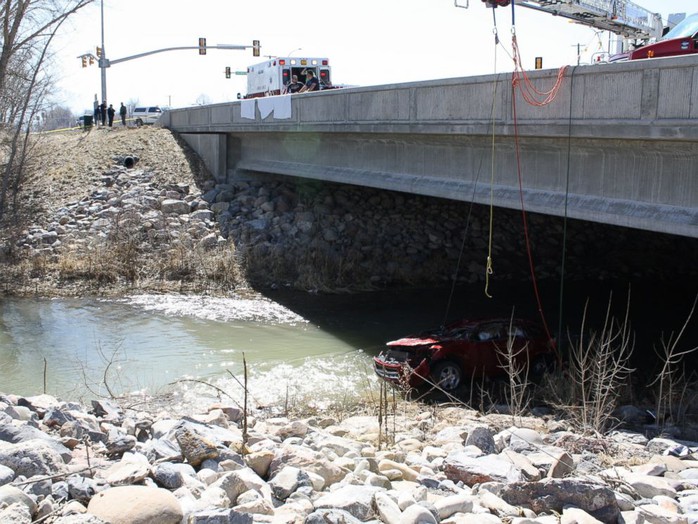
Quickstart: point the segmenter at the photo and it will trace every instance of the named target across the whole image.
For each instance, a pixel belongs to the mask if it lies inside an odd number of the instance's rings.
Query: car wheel
[[[462,372],[459,366],[453,362],[447,361],[442,361],[435,365],[432,370],[431,375],[433,383],[443,390],[450,393],[458,389],[462,382]]]
[[[139,118],[140,119],[136,119],[135,123],[137,127],[139,127],[143,125],[143,121]]]

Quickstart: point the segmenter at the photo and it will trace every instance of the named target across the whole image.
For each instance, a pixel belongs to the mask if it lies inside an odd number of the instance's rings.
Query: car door
[[[504,322],[495,321],[486,323],[480,325],[476,335],[477,345],[478,364],[476,373],[480,376],[489,377],[500,375],[503,371],[501,366],[502,358],[500,353],[506,352],[507,344],[507,327]]]
[[[457,361],[460,365],[465,379],[478,381],[484,377],[490,377],[502,373],[499,363],[497,347],[506,348],[506,332],[503,328],[503,323],[488,321],[477,325],[470,329],[467,338],[451,338],[444,346],[444,351],[440,352],[440,358]]]

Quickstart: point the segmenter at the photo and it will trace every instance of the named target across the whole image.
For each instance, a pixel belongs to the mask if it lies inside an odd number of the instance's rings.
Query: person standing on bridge
[[[106,125],[107,111],[107,105],[106,101],[103,101],[100,107],[100,114],[102,126]]]
[[[95,95],[93,106],[94,124],[96,127],[99,123],[101,119],[101,107],[98,101],[98,98],[96,94]]]
[[[123,127],[124,126],[126,126],[126,123],[127,109],[123,103],[122,101],[121,103],[120,109],[119,111]]]
[[[300,89],[299,93],[302,93],[311,91],[315,91],[319,89],[319,83],[318,79],[314,76],[314,72],[311,70],[306,70],[306,81],[304,86]]]
[[[112,103],[111,105],[110,103],[107,111],[108,117],[108,127],[112,127],[115,114],[115,108],[114,110]]]

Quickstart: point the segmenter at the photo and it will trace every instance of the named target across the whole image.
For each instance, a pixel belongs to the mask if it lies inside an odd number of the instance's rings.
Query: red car
[[[430,382],[436,384],[446,392],[454,392],[468,379],[494,378],[506,375],[501,352],[506,352],[509,339],[513,344],[512,351],[518,363],[528,365],[528,378],[535,379],[540,378],[544,372],[552,368],[556,362],[554,343],[547,338],[542,328],[537,324],[527,320],[503,318],[482,320],[462,320],[435,330],[389,342],[386,349],[374,358],[374,370],[379,377],[396,385],[416,387]]]
[[[632,51],[611,57],[610,61],[642,59],[685,55],[698,53],[698,13],[695,13],[682,21],[655,43],[643,46]]]

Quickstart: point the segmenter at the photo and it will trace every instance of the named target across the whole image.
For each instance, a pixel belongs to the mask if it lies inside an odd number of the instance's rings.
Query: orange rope
[[[515,33],[513,33],[512,40],[515,67],[512,76],[512,107],[515,151],[521,208],[525,242],[532,283],[541,321],[547,337],[555,350],[558,363],[561,362],[558,346],[548,327],[538,286],[529,233],[527,214],[524,201],[523,182],[516,101],[516,92],[517,86],[525,101],[534,106],[541,107],[549,104],[555,99],[560,88],[566,67],[560,68],[555,85],[548,91],[538,91],[528,78],[521,65],[521,61]],[[534,95],[545,96],[543,100],[538,101]],[[524,82],[519,81],[523,78]]]
[[[555,83],[551,89],[547,91],[541,91],[537,89],[526,73],[521,64],[522,61],[515,33],[512,35],[512,42],[514,69],[512,79],[514,90],[518,87],[524,100],[529,104],[533,106],[540,107],[550,104],[556,98],[561,86],[567,66],[564,66],[559,69]],[[543,100],[539,100],[542,96]]]

